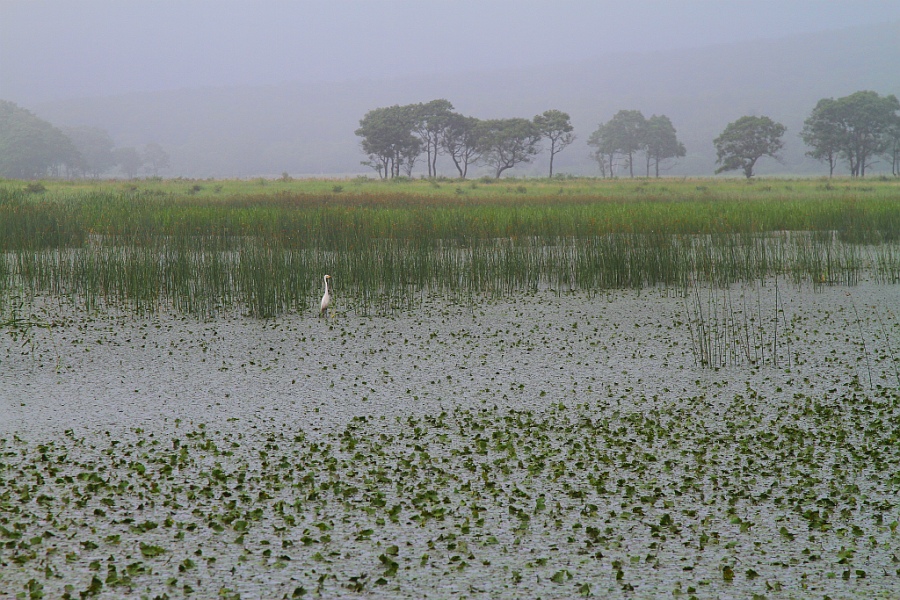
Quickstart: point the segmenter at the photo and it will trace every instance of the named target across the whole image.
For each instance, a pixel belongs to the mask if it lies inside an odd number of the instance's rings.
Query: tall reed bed
[[[200,198],[161,194],[153,190],[79,192],[66,189],[38,198],[9,187],[0,189],[0,298],[50,296],[89,306],[118,305],[140,312],[167,306],[193,314],[240,309],[261,317],[309,307],[318,293],[323,273],[333,274],[341,303],[363,311],[409,305],[426,292],[463,300],[474,295],[504,295],[544,288],[594,290],[661,285],[683,287],[691,280],[723,286],[779,274],[816,284],[854,284],[864,273],[896,284],[900,271],[900,214],[891,198],[828,197],[787,199],[711,197],[704,192],[697,200],[648,198],[636,193],[624,198],[540,196],[518,199],[502,194],[478,201],[438,199],[385,193],[329,194],[286,193]]]

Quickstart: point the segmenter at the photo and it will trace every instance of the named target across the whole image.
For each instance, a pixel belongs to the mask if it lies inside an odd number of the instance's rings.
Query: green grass
[[[205,313],[238,307],[261,317],[312,306],[324,273],[331,273],[345,305],[363,309],[410,305],[419,294],[436,292],[454,297],[525,292],[544,287],[593,291],[661,285],[682,287],[695,280],[724,284],[781,274],[818,284],[853,283],[867,270],[883,281],[897,282],[900,215],[896,200],[900,185],[893,181],[596,180],[592,179],[439,181],[383,181],[358,180],[242,181],[45,182],[46,192],[28,192],[23,182],[0,182],[0,297],[64,297],[87,305],[114,304],[145,312],[166,305],[188,312]]]

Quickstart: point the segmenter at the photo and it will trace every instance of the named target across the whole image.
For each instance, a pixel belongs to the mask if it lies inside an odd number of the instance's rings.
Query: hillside
[[[243,177],[259,175],[347,175],[365,172],[354,132],[362,115],[373,107],[448,98],[459,112],[483,118],[507,116],[530,117],[551,107],[570,112],[579,140],[557,157],[557,172],[594,175],[597,171],[585,142],[595,128],[622,107],[670,116],[689,152],[667,175],[712,175],[716,156],[711,141],[729,122],[745,114],[765,114],[788,126],[783,162],[761,161],[757,173],[823,174],[822,166],[804,157],[805,148],[796,135],[818,98],[842,96],[863,89],[900,95],[900,22],[891,24],[793,37],[658,53],[629,52],[573,63],[485,73],[472,64],[468,73],[376,81],[250,87],[202,88],[100,98],[84,98],[26,107],[58,126],[93,125],[108,130],[118,146],[140,146],[155,140],[171,154],[173,168],[165,174],[198,177]],[[515,175],[540,175],[546,170],[543,156],[531,166],[509,172]]]

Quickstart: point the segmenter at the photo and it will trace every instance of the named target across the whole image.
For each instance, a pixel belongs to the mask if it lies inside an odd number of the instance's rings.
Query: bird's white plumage
[[[332,296],[330,286],[331,275],[325,275],[324,280],[325,288],[320,307],[320,317],[324,314],[326,310],[329,306],[331,302]]]

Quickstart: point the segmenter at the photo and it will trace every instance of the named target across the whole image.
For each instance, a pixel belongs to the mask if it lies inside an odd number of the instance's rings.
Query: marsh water
[[[37,310],[51,326],[3,331],[0,345],[0,591],[31,597],[225,597],[264,598],[334,596],[517,598],[521,597],[894,598],[900,595],[900,293],[896,286],[863,283],[850,287],[737,285],[724,309],[752,352],[727,354],[715,366],[698,361],[698,318],[710,319],[709,302],[662,289],[589,294],[549,292],[461,304],[432,299],[411,310],[366,317],[337,304],[328,319],[294,313],[267,320],[235,315],[204,320],[167,313],[144,317],[54,307]]]

